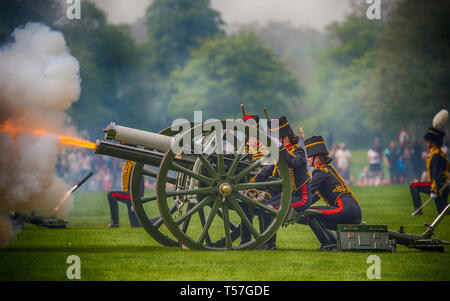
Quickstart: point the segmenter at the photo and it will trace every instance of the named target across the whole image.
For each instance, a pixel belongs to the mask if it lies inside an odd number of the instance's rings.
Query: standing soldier
[[[312,173],[311,188],[312,196],[311,205],[320,199],[324,200],[329,206],[314,206],[309,208],[322,212],[319,214],[311,216],[306,216],[306,219],[321,244],[320,250],[332,250],[336,249],[336,238],[334,233],[328,230],[336,230],[338,224],[360,224],[362,216],[360,207],[353,193],[338,173],[334,167],[330,164],[332,160],[328,155],[329,154],[322,136],[313,136],[305,140],[305,144],[309,165],[314,168]]]
[[[305,210],[309,205],[309,201],[311,193],[310,186],[311,177],[308,171],[305,151],[298,145],[299,137],[295,134],[290,126],[286,117],[277,118],[279,126],[275,128],[269,126],[269,132],[273,134],[278,132],[279,142],[279,155],[283,157],[286,162],[289,169],[291,180],[291,205],[294,210],[299,211]],[[276,178],[280,176],[276,164],[265,167],[255,178],[255,182],[263,181],[271,177]],[[281,199],[281,193],[278,193],[263,203],[269,205],[276,209],[279,207]],[[261,248],[263,249],[276,249],[276,234]],[[261,213],[260,218],[263,222],[265,228],[269,225],[272,219],[268,214]]]
[[[427,133],[425,134],[424,139],[429,150],[429,154],[426,162],[426,166],[428,173],[428,182],[420,182],[411,184],[410,189],[415,210],[417,210],[421,205],[420,192],[430,194],[430,198],[434,200],[438,214],[440,214],[446,206],[449,193],[449,189],[448,185],[450,164],[446,155],[441,149],[445,133],[438,128],[430,127]],[[421,210],[415,213],[421,215],[422,211]]]

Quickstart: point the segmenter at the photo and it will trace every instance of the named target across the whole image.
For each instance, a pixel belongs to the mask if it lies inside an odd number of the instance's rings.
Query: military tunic
[[[447,200],[449,193],[449,188],[448,186],[441,191],[441,189],[445,186],[449,179],[449,174],[450,164],[446,155],[439,147],[432,147],[426,161],[427,174],[428,178],[428,182],[420,182],[411,184],[410,189],[412,196],[414,207],[416,209],[420,207],[421,203],[420,193],[424,193],[428,194],[433,193],[438,195],[435,201],[436,207],[438,214],[443,211],[443,210],[447,204]]]
[[[291,206],[298,211],[306,209],[309,205],[309,201],[311,193],[309,183],[311,179],[307,166],[305,151],[296,144],[294,145],[289,144],[288,146],[282,146],[280,149],[280,156],[282,156],[286,162],[288,167],[291,179],[291,191],[292,195],[291,202]],[[256,177],[255,182],[265,181],[270,178],[279,178],[280,174],[276,164],[265,167]],[[281,192],[268,200],[265,204],[267,205],[271,205],[276,209],[278,209],[281,198]]]
[[[356,198],[351,190],[347,185],[333,166],[328,164],[320,164],[315,166],[315,168],[312,173],[311,188],[312,194],[312,204],[313,204],[322,198],[329,206],[311,206],[310,209],[320,210],[321,214],[312,216],[311,217],[319,219],[325,224],[326,228],[334,230],[338,224],[360,224],[362,216],[360,207]]]

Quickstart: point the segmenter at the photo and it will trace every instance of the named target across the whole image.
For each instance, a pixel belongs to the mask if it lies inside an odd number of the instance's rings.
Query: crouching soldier
[[[329,206],[311,206],[310,209],[314,209],[322,213],[316,215],[306,216],[306,220],[320,242],[322,247],[318,250],[331,250],[336,249],[336,235],[331,230],[336,230],[338,224],[361,224],[362,214],[358,202],[353,193],[338,173],[334,167],[330,164],[332,160],[328,155],[329,154],[323,139],[321,136],[313,136],[305,140],[305,146],[309,165],[314,168],[312,173],[311,188],[312,196],[311,205],[320,199],[324,200]]]
[[[444,132],[436,128],[430,127],[424,138],[429,149],[429,154],[426,162],[426,166],[428,174],[428,182],[420,182],[411,184],[410,189],[415,211],[422,205],[421,202],[420,192],[430,194],[430,198],[435,201],[437,211],[439,215],[443,211],[447,204],[447,200],[449,193],[449,189],[448,185],[450,164],[446,155],[441,149],[443,142]],[[417,214],[423,214],[420,210]]]
[[[299,211],[305,210],[309,205],[309,200],[311,195],[310,184],[311,177],[308,171],[305,151],[298,145],[299,137],[295,135],[285,116],[283,116],[278,119],[278,127],[269,127],[270,133],[274,134],[278,133],[279,156],[283,157],[288,166],[291,178],[291,205],[294,210]],[[274,178],[281,177],[276,164],[265,167],[255,178],[255,182],[264,181],[271,177]],[[278,210],[281,199],[281,193],[278,193],[263,203],[269,205]],[[270,215],[260,212],[259,215],[263,222],[263,227],[266,229],[273,219]],[[263,249],[276,249],[276,233],[266,244],[261,247]]]

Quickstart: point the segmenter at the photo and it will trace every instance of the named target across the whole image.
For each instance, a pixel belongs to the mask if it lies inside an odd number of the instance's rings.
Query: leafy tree
[[[381,46],[376,65],[376,89],[369,99],[368,105],[373,113],[372,125],[388,124],[397,127],[403,124],[418,125],[417,130],[422,135],[424,127],[430,126],[433,115],[441,109],[448,107],[450,96],[450,2],[446,1],[426,1],[412,0],[410,1],[400,1],[397,7],[386,24],[386,29],[381,38]]]
[[[318,30],[308,27],[301,27],[295,26],[289,22],[276,22],[272,21],[265,25],[260,25],[259,23],[255,23],[240,25],[239,29],[253,33],[263,42],[275,51],[288,66],[304,88],[308,91],[312,83],[312,70],[315,68],[314,53],[324,48],[326,35]],[[300,111],[298,115],[302,115]]]
[[[202,40],[212,37],[220,33],[224,33],[220,27],[224,24],[218,12],[211,9],[209,0],[194,0],[190,1],[176,0],[154,0],[147,10],[145,18],[148,31],[148,40],[146,44],[148,59],[151,63],[151,67],[155,69],[164,76],[168,76],[171,71],[178,66],[183,64],[189,58],[189,51],[199,46]]]
[[[383,23],[378,21],[371,21],[364,17],[352,15],[341,22],[335,22],[327,26],[327,33],[330,40],[328,47],[316,55],[318,65],[313,74],[313,86],[307,98],[307,111],[305,115],[309,117],[302,121],[306,131],[312,131],[312,133],[333,134],[334,138],[340,141],[345,141],[352,146],[361,146],[361,144],[369,144],[374,136],[367,134],[374,132],[366,123],[367,116],[364,105],[370,92],[367,83],[367,78],[372,78],[379,47],[378,37],[383,29]]]
[[[249,112],[262,114],[263,106],[267,107],[272,116],[289,115],[292,107],[301,105],[299,98],[303,92],[296,80],[288,69],[271,49],[263,44],[257,37],[252,34],[243,32],[233,36],[221,37],[206,41],[197,49],[191,52],[191,58],[184,67],[176,70],[171,74],[172,94],[168,107],[172,116],[179,118],[192,118],[193,110],[203,110],[203,118],[239,118],[239,104],[244,103]]]
[[[82,80],[82,86],[80,98],[68,111],[71,116],[80,129],[88,130],[91,136],[95,137],[101,134],[100,130],[110,121],[143,127],[149,126],[148,119],[141,116],[147,107],[146,99],[138,95],[140,81],[136,78],[140,60],[140,52],[131,37],[129,25],[111,25],[107,23],[105,13],[90,2],[81,1],[82,18],[78,20],[72,20],[61,25],[59,29],[63,32],[69,48],[80,64],[80,76]]]
[[[57,22],[63,15],[63,13],[60,1],[54,0],[41,0],[36,3],[36,1],[31,2],[27,0],[9,0],[0,2],[0,44],[7,41],[16,27],[24,25],[29,22],[41,22],[51,26]]]

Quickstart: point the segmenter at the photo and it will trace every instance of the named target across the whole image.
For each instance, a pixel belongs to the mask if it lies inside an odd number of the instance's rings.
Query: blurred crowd
[[[406,127],[402,127],[397,136],[397,140],[392,140],[386,148],[382,146],[379,139],[375,138],[372,146],[367,153],[367,165],[363,169],[356,180],[357,186],[371,186],[401,184],[408,184],[421,181],[427,181],[426,160],[429,151],[421,138],[413,140]],[[351,153],[346,147],[345,143],[341,143],[332,145],[330,152],[335,166],[345,181],[350,185],[355,181],[354,177],[350,174]],[[448,154],[448,144],[444,143],[443,151]]]
[[[58,159],[57,166],[57,172],[59,177],[63,179],[72,186],[76,184],[92,171],[94,175],[78,190],[101,191],[121,190],[121,175],[123,164],[126,161],[106,156],[97,156],[92,154],[92,151],[80,148],[69,148],[63,150]],[[146,179],[145,178],[145,184],[146,188],[153,188],[154,182],[152,178]]]
[[[402,127],[399,132],[396,140],[392,140],[386,148],[382,146],[379,139],[375,138],[372,146],[367,153],[367,165],[363,169],[356,180],[350,171],[352,159],[351,151],[347,147],[345,143],[334,143],[330,150],[330,155],[333,159],[333,164],[348,185],[356,184],[360,186],[372,186],[398,184],[406,184],[427,180],[426,165],[426,159],[429,154],[423,139],[412,140],[406,128]],[[60,154],[57,166],[58,176],[64,179],[67,183],[75,185],[92,171],[94,175],[79,189],[99,191],[121,190],[121,172],[124,161],[106,156],[95,156],[87,149],[67,148]],[[145,178],[145,186],[150,189],[154,187],[154,178]],[[448,145],[446,141],[443,147],[444,152],[448,153]]]

